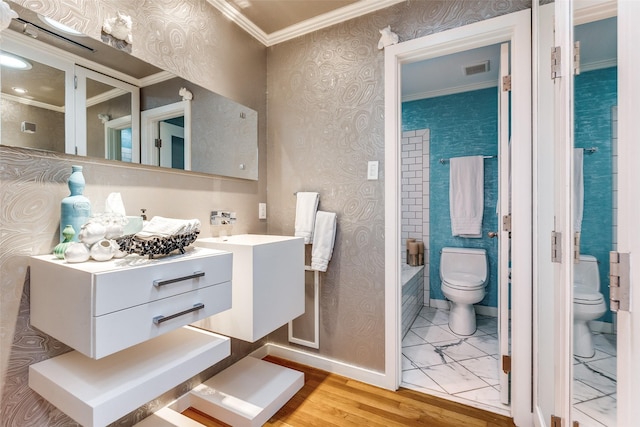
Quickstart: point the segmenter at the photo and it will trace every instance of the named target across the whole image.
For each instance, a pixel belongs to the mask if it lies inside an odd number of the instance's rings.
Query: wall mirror
[[[8,2],[19,15],[3,33],[2,53],[27,61],[23,69],[15,69],[2,62],[2,105],[1,144],[100,158],[133,164],[143,164],[229,177],[258,180],[257,112],[222,96],[142,61],[123,51],[86,36],[68,34],[52,27],[39,15],[14,3]]]

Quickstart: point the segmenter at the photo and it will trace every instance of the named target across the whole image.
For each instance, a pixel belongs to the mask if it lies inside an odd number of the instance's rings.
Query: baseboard
[[[437,299],[430,299],[429,302],[429,306],[438,309],[449,310],[449,301],[445,300]]]
[[[474,305],[477,314],[493,317],[498,317],[499,312],[497,307],[484,306],[480,305]]]
[[[589,326],[592,332],[612,334],[616,333],[613,323],[598,321],[590,321]]]
[[[383,388],[388,388],[388,380],[384,373],[356,366],[320,355],[306,352],[298,349],[277,344],[269,343],[250,354],[253,357],[263,357],[267,355],[278,357],[315,368],[343,376],[369,384]]]
[[[494,307],[478,305],[474,305],[475,310],[477,314],[493,317],[498,317],[498,308]],[[449,301],[445,300],[437,299],[429,299],[429,306],[433,307],[438,309],[449,310]]]

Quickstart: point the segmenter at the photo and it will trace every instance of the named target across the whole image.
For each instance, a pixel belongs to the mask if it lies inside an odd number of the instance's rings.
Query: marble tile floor
[[[616,427],[616,392],[617,386],[616,363],[617,336],[612,334],[594,333],[594,344],[596,349],[595,356],[588,358],[574,357],[573,404],[573,411],[572,416],[574,421],[578,421],[581,427]]]
[[[509,406],[501,403],[499,396],[497,318],[488,316],[477,315],[478,330],[470,337],[461,337],[454,334],[448,329],[448,311],[424,306],[402,342],[402,386],[429,394],[447,398],[501,414],[510,415]],[[596,353],[592,358],[574,358],[573,418],[582,427],[616,427],[616,335],[600,333],[594,333]]]
[[[425,306],[416,318],[411,328],[402,341],[402,386],[429,394],[447,398],[476,407],[507,415],[510,413],[508,405],[503,405],[500,401],[498,366],[498,351],[497,318],[488,316],[477,315],[477,330],[472,336],[464,337],[458,336],[451,332],[448,326],[448,311]]]

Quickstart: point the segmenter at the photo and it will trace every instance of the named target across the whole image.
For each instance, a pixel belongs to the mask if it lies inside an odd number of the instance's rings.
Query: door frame
[[[488,45],[510,41],[512,53],[512,154],[513,158],[512,195],[512,267],[512,398],[511,413],[517,425],[530,426],[532,421],[531,341],[532,287],[532,213],[531,94],[531,10],[524,10],[390,46],[385,48],[385,387],[396,390],[401,382],[401,309],[400,213],[401,205],[400,177],[401,105],[401,68],[403,64],[445,55]]]
[[[184,135],[185,157],[184,170],[191,170],[191,101],[187,100],[177,102],[147,110],[141,111],[141,130],[140,134],[141,146],[141,163],[144,165],[159,165],[158,154],[155,145],[155,139],[159,137],[158,122],[180,116],[184,116]]]

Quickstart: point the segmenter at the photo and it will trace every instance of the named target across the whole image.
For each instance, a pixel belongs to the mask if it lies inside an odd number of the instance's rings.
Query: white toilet
[[[444,295],[451,303],[449,318],[449,327],[455,334],[464,336],[471,335],[476,331],[476,318],[473,304],[480,302],[486,295],[485,285],[488,279],[488,262],[486,250],[482,249],[444,247],[441,251],[440,267],[441,289]]]
[[[597,260],[594,256],[588,255],[580,255],[579,262],[574,265],[574,278],[573,317],[574,323],[573,333],[574,355],[581,357],[590,357],[594,356],[595,352],[592,335],[587,322],[599,318],[606,312],[607,308],[602,293],[600,293],[600,278]]]

